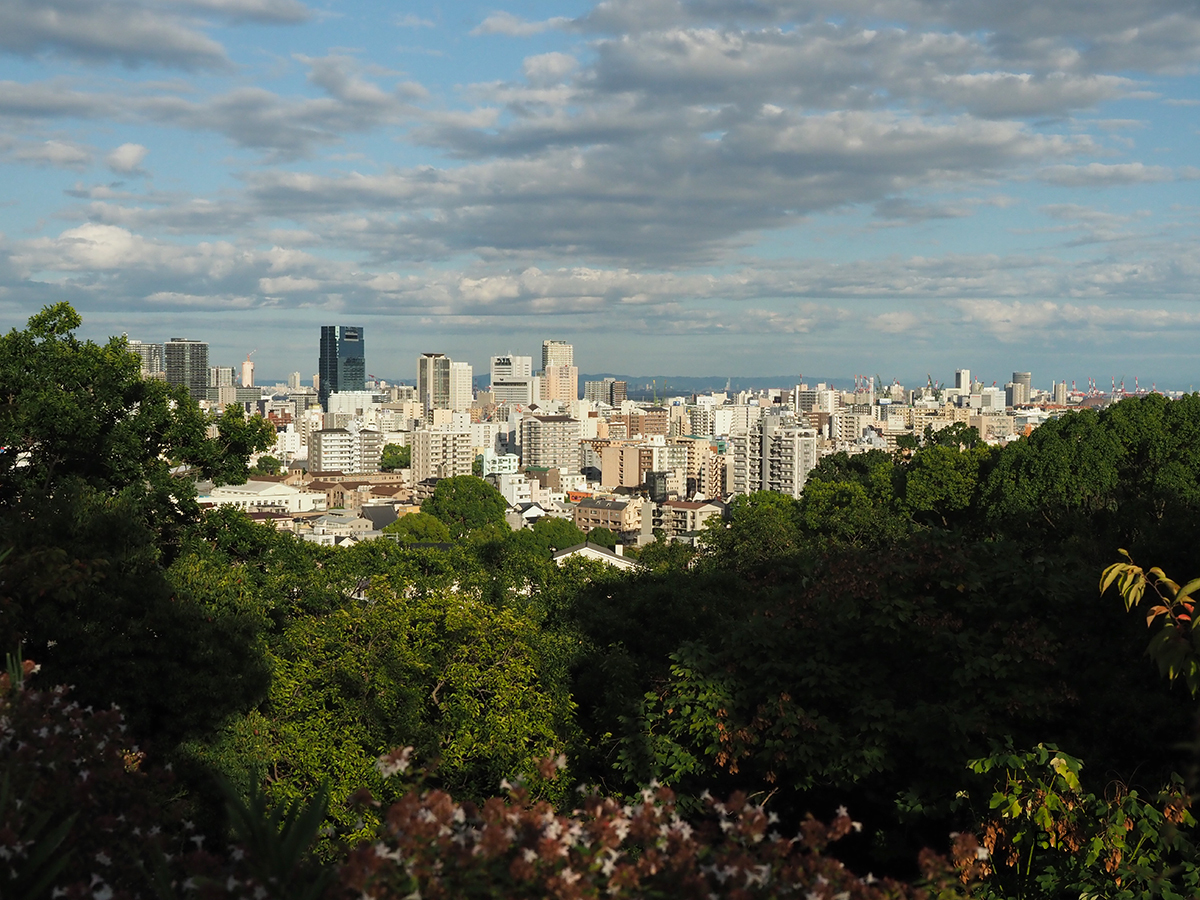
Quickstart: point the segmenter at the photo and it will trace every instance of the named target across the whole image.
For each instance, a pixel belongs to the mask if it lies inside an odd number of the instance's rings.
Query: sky
[[[572,341],[581,371],[687,375],[804,374],[805,380],[877,373],[912,385],[968,367],[986,383],[1031,370],[1036,387],[1061,379],[1184,389],[1200,384],[1200,153],[1200,5],[1190,0],[640,0],[415,3],[331,0],[0,0],[0,329],[18,328],[43,305],[67,299],[82,313],[82,336],[208,340],[211,364],[236,366],[252,351],[261,382],[316,371],[319,325],[363,325],[369,373],[411,382],[420,351],[443,352],[485,371],[491,354],[539,355],[543,338]]]

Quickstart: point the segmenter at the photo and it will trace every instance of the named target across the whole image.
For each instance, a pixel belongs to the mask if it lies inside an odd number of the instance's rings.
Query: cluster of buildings
[[[360,326],[326,326],[321,328],[318,371],[307,386],[295,371],[285,385],[255,386],[253,362],[247,357],[237,381],[233,367],[209,367],[206,343],[175,338],[163,344],[128,343],[141,359],[144,375],[187,386],[193,397],[215,410],[236,402],[274,422],[277,442],[268,453],[286,466],[286,474],[204,492],[203,502],[234,505],[302,532],[309,539],[336,542],[370,536],[390,520],[417,508],[441,478],[475,474],[491,482],[509,503],[514,528],[548,514],[570,519],[586,533],[603,526],[628,543],[646,543],[658,533],[675,540],[693,540],[709,518],[722,515],[730,496],[765,490],[799,497],[809,473],[824,454],[895,449],[899,438],[964,422],[990,442],[1005,442],[1094,399],[1057,382],[1049,392],[1033,388],[1031,372],[1016,372],[1004,387],[980,383],[967,368],[956,371],[953,388],[930,381],[916,390],[859,376],[851,392],[820,382],[758,391],[717,391],[648,402],[629,399],[626,382],[609,377],[580,384],[571,343],[543,340],[540,360],[508,353],[491,357],[487,386],[477,389],[472,365],[435,352],[418,356],[413,384],[389,384],[367,373],[364,329]],[[380,471],[387,447],[409,448],[410,464],[400,471]]]

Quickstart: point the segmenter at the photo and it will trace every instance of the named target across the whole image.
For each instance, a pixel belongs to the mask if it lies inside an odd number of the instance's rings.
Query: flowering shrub
[[[861,879],[823,852],[828,845],[860,827],[842,808],[828,826],[810,817],[793,839],[778,833],[775,816],[739,793],[723,804],[706,795],[707,815],[697,822],[680,818],[672,790],[655,784],[643,790],[639,802],[627,804],[612,798],[587,793],[574,811],[560,814],[544,801],[533,802],[523,784],[506,784],[508,798],[492,798],[481,806],[457,802],[440,790],[423,790],[418,783],[386,811],[378,840],[353,849],[342,872],[343,885],[355,895],[382,900],[409,898],[552,898],[624,897],[721,898],[796,897],[811,900],[848,900],[961,895],[944,860],[928,853],[921,860],[930,884],[920,889],[890,880]],[[402,773],[409,763],[407,748],[380,759],[380,772]],[[550,777],[562,758],[543,764],[543,777]],[[358,802],[375,803],[364,791]]]

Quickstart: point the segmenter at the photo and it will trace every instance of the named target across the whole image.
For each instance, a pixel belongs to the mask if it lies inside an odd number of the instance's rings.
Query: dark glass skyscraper
[[[318,374],[319,378],[319,400],[323,409],[328,409],[328,398],[331,393],[346,391],[364,391],[366,372],[363,328],[359,326],[322,326],[321,332]]]

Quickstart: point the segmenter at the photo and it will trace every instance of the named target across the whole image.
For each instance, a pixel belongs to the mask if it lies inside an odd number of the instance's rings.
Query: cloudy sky
[[[363,324],[371,373],[413,379],[417,352],[437,350],[484,368],[491,353],[537,354],[543,337],[572,340],[581,369],[635,374],[852,376],[856,371],[911,382],[969,366],[988,382],[1030,369],[1038,386],[1059,378],[1200,387],[1200,153],[1200,5],[1190,0],[646,0],[403,3],[349,0],[0,0],[0,327],[18,327],[43,304],[66,298],[82,312],[87,336],[209,340],[213,363],[234,365],[253,349],[262,376],[315,371],[319,324]]]

